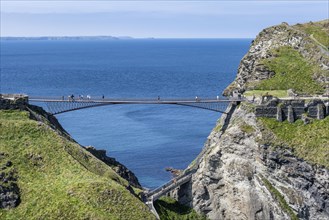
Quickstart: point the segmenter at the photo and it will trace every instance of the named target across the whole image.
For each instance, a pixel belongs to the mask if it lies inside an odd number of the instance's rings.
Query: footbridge
[[[155,201],[164,195],[165,195],[169,192],[178,187],[191,180],[192,176],[192,173],[186,173],[174,178],[165,184],[153,190],[146,193],[146,195],[147,201],[151,202]]]
[[[176,177],[160,187],[157,188],[151,191],[145,193],[145,201],[144,201],[151,211],[157,218],[158,219],[160,219],[158,214],[154,206],[154,201],[165,195],[176,188],[190,181],[192,177],[192,172],[186,172],[181,175],[177,177]]]
[[[224,99],[226,98],[196,98],[192,99],[184,98],[145,98],[141,99],[137,98],[92,98],[84,99],[80,98],[78,99],[70,98],[66,99],[63,97],[41,97],[31,96],[28,98],[29,102],[42,103],[46,104],[48,112],[53,115],[59,114],[72,111],[89,108],[109,105],[122,104],[134,104],[171,105],[176,105],[185,106],[203,109],[222,113],[226,113],[225,111],[229,103],[243,101],[242,99],[236,98]]]

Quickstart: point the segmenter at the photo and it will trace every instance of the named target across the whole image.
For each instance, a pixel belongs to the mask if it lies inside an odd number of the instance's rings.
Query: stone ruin
[[[318,119],[323,119],[329,115],[329,101],[324,101],[319,99],[315,99],[310,101],[300,100],[296,99],[292,100],[281,100],[277,98],[270,96],[263,97],[260,105],[256,106],[256,110],[255,113],[257,117],[262,117],[275,118],[281,122],[287,119],[289,122],[293,122],[298,119],[305,119],[305,117],[313,118]]]

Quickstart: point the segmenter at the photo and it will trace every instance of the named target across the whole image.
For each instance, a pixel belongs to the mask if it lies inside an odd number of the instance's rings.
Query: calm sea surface
[[[44,95],[59,96],[71,94],[98,97],[104,94],[106,98],[115,97],[139,97],[143,98],[170,97],[178,97],[191,98],[196,96],[203,97],[216,97],[234,79],[239,62],[250,46],[251,39],[173,39],[169,40],[161,39],[149,40],[71,41],[1,41],[1,93],[25,93],[31,95]],[[125,165],[135,173],[144,187],[153,188],[169,180],[171,175],[163,169],[167,167],[183,169],[197,156],[220,114],[200,109],[180,106],[160,105],[115,105],[81,110],[66,113],[56,116],[65,129],[82,145],[91,145],[99,149],[106,149],[108,156],[114,157]]]

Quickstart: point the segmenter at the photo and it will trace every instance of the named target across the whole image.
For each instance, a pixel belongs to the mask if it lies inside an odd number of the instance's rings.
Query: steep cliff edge
[[[204,148],[204,153],[190,182],[183,185],[171,194],[180,202],[193,208],[198,212],[204,214],[210,219],[329,219],[329,116],[322,120],[312,120],[308,125],[299,120],[294,123],[278,122],[274,119],[256,117],[253,105],[246,103],[241,103],[234,111],[229,119],[224,115],[210,134]],[[328,44],[324,46],[329,38],[329,33],[322,29],[328,26],[328,21],[315,23],[315,29],[320,31],[325,37],[315,41],[313,34],[304,30],[313,24],[297,25],[292,27],[284,24],[266,29],[260,33],[251,46],[250,50],[242,60],[239,68],[236,80],[225,90],[225,94],[230,94],[234,89],[242,92],[255,89],[266,90],[285,90],[291,88],[299,94],[325,93],[329,65],[327,51]]]
[[[329,72],[329,19],[324,21],[304,24],[298,24],[294,26],[290,26],[285,23],[264,29],[256,38],[253,42],[248,52],[241,60],[237,73],[236,79],[224,90],[224,95],[230,95],[234,89],[242,93],[247,90],[260,89],[264,90],[283,89],[294,89],[297,93],[306,94],[323,93],[328,84]]]
[[[313,164],[295,156],[290,146],[277,142],[277,146],[272,144],[274,139],[270,137],[269,132],[255,116],[249,106],[240,105],[234,112],[226,130],[221,136],[214,128],[205,147],[208,149],[190,183],[183,185],[178,191],[176,196],[181,203],[191,206],[197,211],[205,214],[211,219],[294,219],[298,218],[305,219],[329,219],[329,171],[323,166]],[[329,119],[325,118],[322,129],[327,131],[322,138],[327,138],[329,128]],[[327,139],[324,145],[329,147],[329,140]],[[327,154],[322,156],[329,159]]]
[[[55,119],[40,108],[12,103],[0,99],[0,104],[11,109],[7,110],[0,110],[0,219],[139,219],[156,219],[137,195],[141,190],[133,187],[128,181],[120,176],[114,169],[124,170],[124,174],[132,177],[128,170],[120,164],[109,159],[101,152],[94,151],[91,153],[72,140]],[[92,154],[93,153],[101,157],[102,161]]]

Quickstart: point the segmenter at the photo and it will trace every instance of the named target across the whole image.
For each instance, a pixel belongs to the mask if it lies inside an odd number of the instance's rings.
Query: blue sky
[[[171,38],[253,38],[264,28],[284,22],[291,24],[328,19],[329,7],[328,0],[322,1],[228,1],[108,1],[80,1],[76,0],[68,1],[62,0],[58,1],[50,0],[29,1],[1,0],[1,36],[94,36],[101,35],[142,37]]]

